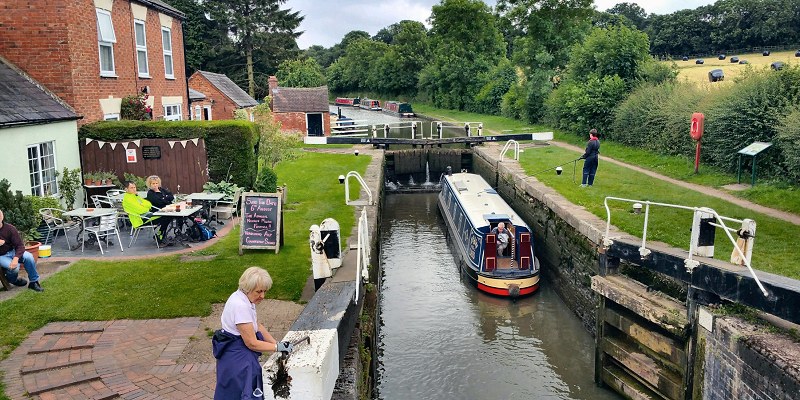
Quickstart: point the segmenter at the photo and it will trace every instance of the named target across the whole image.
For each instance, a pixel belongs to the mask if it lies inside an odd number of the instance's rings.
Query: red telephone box
[[[701,140],[704,130],[704,113],[692,113],[690,135],[696,142],[695,172],[698,173],[699,171],[700,151],[701,147]]]

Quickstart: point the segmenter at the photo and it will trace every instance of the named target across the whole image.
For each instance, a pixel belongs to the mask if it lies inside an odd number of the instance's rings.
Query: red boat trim
[[[502,289],[489,286],[485,285],[481,283],[477,283],[478,289],[488,293],[500,296],[504,296],[508,297],[510,292],[506,289]],[[531,294],[537,290],[539,286],[538,282],[537,284],[526,288],[520,288],[520,296]]]

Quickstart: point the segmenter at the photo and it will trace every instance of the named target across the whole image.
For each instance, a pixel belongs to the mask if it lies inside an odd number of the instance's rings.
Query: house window
[[[178,104],[174,105],[164,105],[164,119],[168,121],[178,121],[182,120],[181,111],[181,105]]]
[[[202,119],[201,107],[199,106],[195,106],[194,109],[194,120],[202,120],[203,118]]]
[[[58,189],[56,181],[56,164],[54,148],[55,142],[51,141],[28,146],[28,160],[30,177],[31,191],[31,195],[44,196],[54,195],[58,193]]]
[[[135,20],[134,24],[138,72],[138,77],[149,78],[149,70],[147,52],[145,25],[143,20]]]
[[[174,79],[172,49],[171,30],[168,28],[162,27],[162,41],[164,58],[165,74],[166,78]]]
[[[114,113],[110,114],[104,114],[104,120],[109,121],[119,121],[120,119],[120,115],[117,113]]]
[[[114,62],[113,46],[116,41],[113,24],[110,13],[106,10],[96,9],[98,37],[100,65],[100,72],[101,76],[105,76],[116,77]]]

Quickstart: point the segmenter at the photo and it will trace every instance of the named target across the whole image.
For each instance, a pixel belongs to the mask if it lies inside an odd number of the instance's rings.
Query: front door
[[[323,125],[323,117],[321,113],[316,114],[306,114],[307,118],[308,136],[324,136]]]

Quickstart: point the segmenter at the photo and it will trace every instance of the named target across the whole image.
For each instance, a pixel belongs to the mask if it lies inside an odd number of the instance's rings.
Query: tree
[[[262,103],[254,107],[255,120],[258,127],[260,136],[259,141],[258,158],[260,168],[267,167],[274,170],[276,164],[281,161],[286,160],[291,160],[297,158],[298,154],[297,150],[302,142],[301,135],[296,133],[284,133],[280,131],[281,126],[280,122],[276,121],[272,113],[269,108],[270,98],[266,97]]]
[[[293,87],[304,88],[317,87],[325,85],[325,77],[319,64],[312,58],[303,59],[289,60],[282,62],[278,69],[277,77],[282,86],[287,87]]]
[[[297,50],[296,39],[302,32],[295,31],[304,17],[288,9],[283,10],[278,7],[287,0],[205,0],[204,2],[210,11],[212,17],[225,27],[232,37],[239,50],[244,53],[249,94],[255,98],[256,92],[256,81],[254,73],[254,58],[258,51],[272,52],[277,48],[286,48],[293,44],[292,49]]]
[[[205,17],[209,11],[205,2],[194,0],[166,0],[170,5],[184,12],[186,18],[183,23],[185,55],[187,67],[187,77],[193,71],[197,70],[226,71],[223,69],[209,68],[214,60],[223,59],[228,56],[235,53],[234,43],[228,35],[227,26],[221,26],[218,21]]]
[[[635,3],[622,2],[605,11],[610,14],[622,16],[632,23],[634,27],[642,31],[646,30],[647,22],[647,16],[646,12],[642,7]]]
[[[594,74],[601,77],[617,75],[627,82],[631,82],[637,77],[637,72],[642,65],[652,59],[649,55],[649,42],[646,34],[635,29],[631,29],[624,25],[607,28],[594,28],[589,36],[580,44],[574,46],[570,59],[569,68],[569,77],[577,81],[586,81],[590,75]]]
[[[475,105],[475,96],[485,84],[488,73],[505,54],[505,43],[495,23],[495,18],[486,4],[477,0],[444,0],[438,5],[433,6],[430,20],[432,27],[430,33],[432,44],[432,61],[421,71],[419,79],[419,90],[427,95],[436,106],[461,110],[469,109]]]
[[[392,37],[391,44],[386,52],[377,63],[378,74],[383,77],[379,88],[380,92],[390,93],[395,95],[404,94],[411,96],[416,95],[419,71],[427,65],[430,52],[427,31],[422,22],[405,20],[391,26]]]

